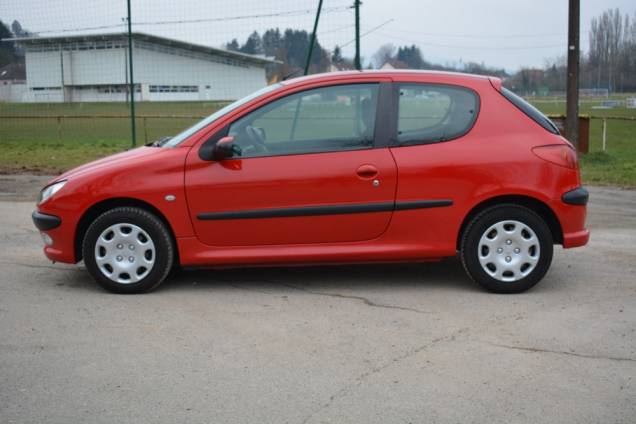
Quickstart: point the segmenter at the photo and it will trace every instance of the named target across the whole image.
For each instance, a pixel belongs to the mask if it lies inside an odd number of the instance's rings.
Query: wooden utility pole
[[[355,50],[354,65],[357,70],[361,70],[360,45],[360,4],[361,4],[360,0],[354,0],[355,18]]]
[[[580,0],[569,0],[568,37],[567,87],[565,134],[566,138],[578,148],[579,124],[579,73],[580,39]]]

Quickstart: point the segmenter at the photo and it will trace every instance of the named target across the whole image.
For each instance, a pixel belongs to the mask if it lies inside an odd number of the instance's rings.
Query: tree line
[[[632,18],[627,14],[622,14],[619,9],[608,9],[599,16],[592,19],[589,34],[589,51],[580,55],[580,88],[605,88],[610,92],[636,92],[636,12]],[[413,44],[400,46],[385,44],[374,53],[366,65],[369,69],[386,67],[409,69],[421,69],[453,71],[496,76],[503,79],[505,85],[524,95],[565,91],[567,71],[566,56],[546,60],[544,67],[525,67],[511,74],[502,68],[492,67],[483,63],[471,62],[455,64],[439,64],[428,61],[419,47]],[[269,67],[268,77],[281,77],[303,70],[311,36],[307,31],[288,29],[282,31],[276,28],[265,31],[262,36],[255,30],[242,45],[235,39],[226,44],[226,48],[244,53],[270,56],[282,62],[281,66]],[[341,48],[336,45],[331,53],[317,42],[310,63],[310,73],[326,72],[332,69],[353,69],[353,60],[342,56]]]
[[[581,54],[580,61],[580,88],[587,88],[606,89],[610,92],[636,92],[636,13],[631,17],[627,14],[622,14],[619,9],[609,9],[591,20],[589,36],[589,49],[587,54]],[[507,84],[516,91],[525,94],[538,93],[545,90],[554,91],[565,91],[567,72],[567,60],[565,55],[555,59],[546,61],[546,65],[541,68],[524,68],[518,71],[507,80]]]
[[[225,45],[228,50],[254,55],[261,55],[272,57],[281,62],[280,65],[269,66],[267,70],[269,80],[274,77],[281,79],[288,75],[296,73],[304,69],[310,44],[310,35],[307,31],[288,28],[282,31],[278,28],[273,28],[265,31],[262,36],[256,31],[252,32],[243,44],[240,44],[236,38]],[[328,72],[334,58],[338,61],[339,48],[334,49],[333,55],[321,45],[318,39],[316,39],[309,67],[310,73]]]
[[[20,46],[13,43],[0,42],[0,67],[4,66],[8,64],[18,62],[23,60],[24,52]],[[33,36],[34,34],[24,29],[20,23],[16,20],[14,20],[10,27],[5,24],[0,19],[0,40],[8,38]]]

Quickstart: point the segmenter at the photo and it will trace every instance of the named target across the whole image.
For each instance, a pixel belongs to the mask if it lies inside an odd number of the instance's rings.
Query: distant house
[[[355,68],[353,64],[346,62],[342,62],[332,63],[329,65],[328,72],[334,72],[350,70],[354,70]]]
[[[16,63],[12,63],[0,68],[0,102],[21,102],[26,92],[26,75],[24,62],[18,62]]]
[[[271,59],[142,33],[133,33],[133,65],[136,101],[232,100],[240,98],[267,85],[265,66],[277,62]],[[128,42],[126,33],[112,33],[110,34],[20,38],[2,40],[16,42],[24,48],[26,65],[26,92],[24,101],[36,102],[125,101],[129,97]]]
[[[383,70],[403,69],[407,69],[410,67],[404,62],[396,59],[392,59],[387,61],[379,68]]]

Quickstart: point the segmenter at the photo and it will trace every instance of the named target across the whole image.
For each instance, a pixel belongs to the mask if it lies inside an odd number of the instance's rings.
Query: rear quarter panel
[[[460,138],[444,142],[414,146],[390,148],[398,167],[398,182],[396,201],[404,201],[426,199],[452,199],[454,203],[451,207],[395,212],[390,229],[390,237],[416,242],[416,239],[425,240],[427,254],[443,256],[453,255],[456,250],[456,242],[462,222],[471,210],[480,203],[491,198],[504,195],[522,195],[538,199],[553,208],[559,206],[561,193],[578,185],[577,171],[550,164],[537,158],[531,151],[532,146],[562,142],[560,137],[550,134],[516,108],[495,90],[488,79],[468,78],[456,83],[440,78],[401,78],[395,82],[441,83],[461,85],[475,90],[480,96],[480,111],[472,130]]]

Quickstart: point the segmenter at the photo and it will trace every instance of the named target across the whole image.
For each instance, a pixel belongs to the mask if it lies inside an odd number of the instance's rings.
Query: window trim
[[[330,154],[344,152],[362,151],[374,149],[380,147],[388,147],[388,135],[381,125],[378,118],[382,112],[386,112],[387,103],[382,101],[392,97],[387,89],[390,89],[391,83],[381,80],[370,80],[372,81],[348,82],[341,82],[305,88],[276,98],[249,111],[236,117],[225,125],[221,130],[216,132],[202,144],[201,149],[207,145],[215,145],[220,138],[218,137],[219,133],[227,135],[232,125],[247,116],[273,103],[284,99],[288,97],[314,90],[330,88],[341,86],[362,85],[368,85],[372,84],[377,85],[378,91],[378,98],[375,111],[374,134],[372,143],[367,147],[324,151],[276,154],[263,156],[243,157],[239,156],[226,159],[223,161],[258,159],[277,157],[306,155],[325,154]],[[378,143],[378,130],[383,136],[383,143]]]
[[[533,105],[522,97],[511,90],[504,87],[501,87],[500,94],[517,109],[537,124],[547,131],[555,135],[561,135],[558,128],[546,115]]]
[[[395,81],[393,84],[392,97],[394,105],[393,109],[394,115],[392,121],[394,125],[390,139],[390,147],[395,148],[443,143],[453,141],[462,138],[472,131],[479,117],[481,110],[481,98],[478,92],[472,88],[461,85],[444,83],[419,82],[401,81]],[[415,86],[417,85],[422,86],[450,88],[461,90],[472,94],[476,100],[475,112],[470,122],[465,131],[451,138],[447,138],[442,140],[427,140],[415,142],[398,142],[398,135],[399,111],[399,91],[402,86]]]

